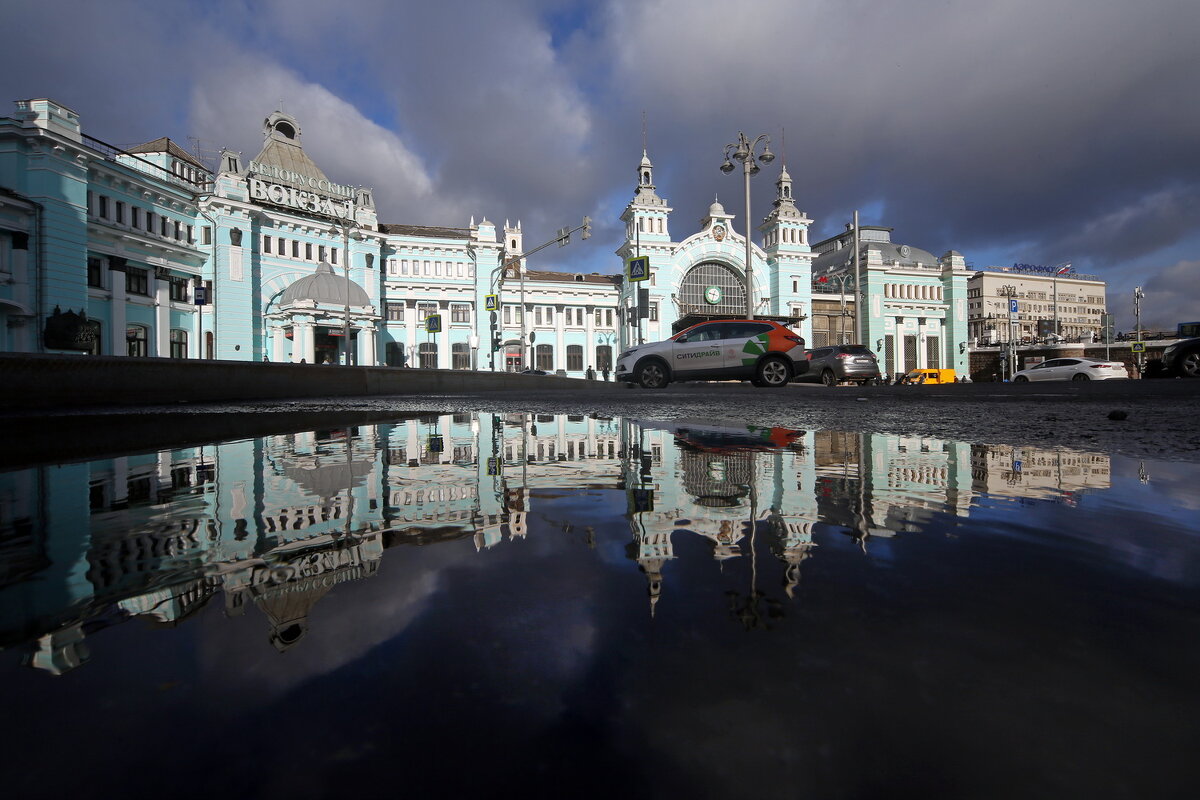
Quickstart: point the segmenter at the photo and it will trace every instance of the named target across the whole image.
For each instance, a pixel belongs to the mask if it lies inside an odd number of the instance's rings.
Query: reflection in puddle
[[[285,652],[305,640],[313,607],[337,584],[375,576],[386,549],[401,544],[424,545],[469,538],[480,552],[527,536],[541,499],[604,489],[578,519],[554,521],[563,530],[579,529],[594,548],[598,519],[625,519],[631,536],[625,552],[645,577],[651,616],[668,590],[664,570],[685,538],[699,539],[717,571],[730,559],[750,559],[749,585],[727,591],[730,612],[748,627],[764,627],[786,613],[782,602],[795,597],[803,562],[813,555],[815,525],[851,539],[866,553],[872,540],[917,531],[935,514],[966,516],[982,498],[1075,502],[1082,492],[1109,488],[1109,459],[1104,454],[1030,448],[986,447],[926,438],[720,425],[699,420],[662,423],[580,416],[459,414],[433,415],[399,423],[285,435],[0,474],[1,646],[25,651],[26,663],[57,674],[88,661],[87,637],[134,616],[175,625],[220,594],[227,614],[237,616],[253,607],[266,618],[270,645]]]
[[[0,670],[10,728],[38,733],[8,741],[11,795],[148,794],[183,785],[190,796],[373,796],[402,774],[405,789],[442,797],[531,795],[530,775],[555,791],[584,779],[588,796],[1017,796],[1032,793],[1059,796],[1190,796],[1194,724],[1186,710],[1200,670],[1195,465],[1159,463],[1146,467],[1095,452],[980,446],[930,438],[576,416],[464,414],[278,436],[0,473]]]

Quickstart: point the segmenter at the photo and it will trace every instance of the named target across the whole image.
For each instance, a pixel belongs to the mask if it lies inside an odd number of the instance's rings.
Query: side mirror
[[[686,335],[682,335],[684,336],[681,336],[675,340],[678,343],[685,343],[688,341],[688,337]]]

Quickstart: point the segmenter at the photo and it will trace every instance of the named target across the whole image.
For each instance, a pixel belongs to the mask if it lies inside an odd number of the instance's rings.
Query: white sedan
[[[1032,381],[1069,380],[1079,381],[1117,379],[1124,379],[1130,377],[1123,362],[1105,361],[1082,358],[1055,358],[1043,362],[1035,366],[1016,372],[1013,378],[1014,382],[1022,383]]]

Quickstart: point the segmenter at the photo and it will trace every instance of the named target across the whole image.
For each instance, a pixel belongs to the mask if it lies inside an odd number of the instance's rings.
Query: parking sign
[[[1014,314],[1018,312],[1018,301],[1015,299],[1010,299],[1009,311]]]

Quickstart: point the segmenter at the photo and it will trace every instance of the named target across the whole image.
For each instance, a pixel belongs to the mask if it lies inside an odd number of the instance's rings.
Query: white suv
[[[750,319],[726,319],[697,324],[664,341],[644,344],[627,349],[619,356],[615,373],[617,381],[634,382],[646,388],[662,388],[672,381],[703,380],[751,380],[755,386],[778,387],[786,385],[794,376],[804,374],[809,369],[804,340],[798,333],[774,321]]]

